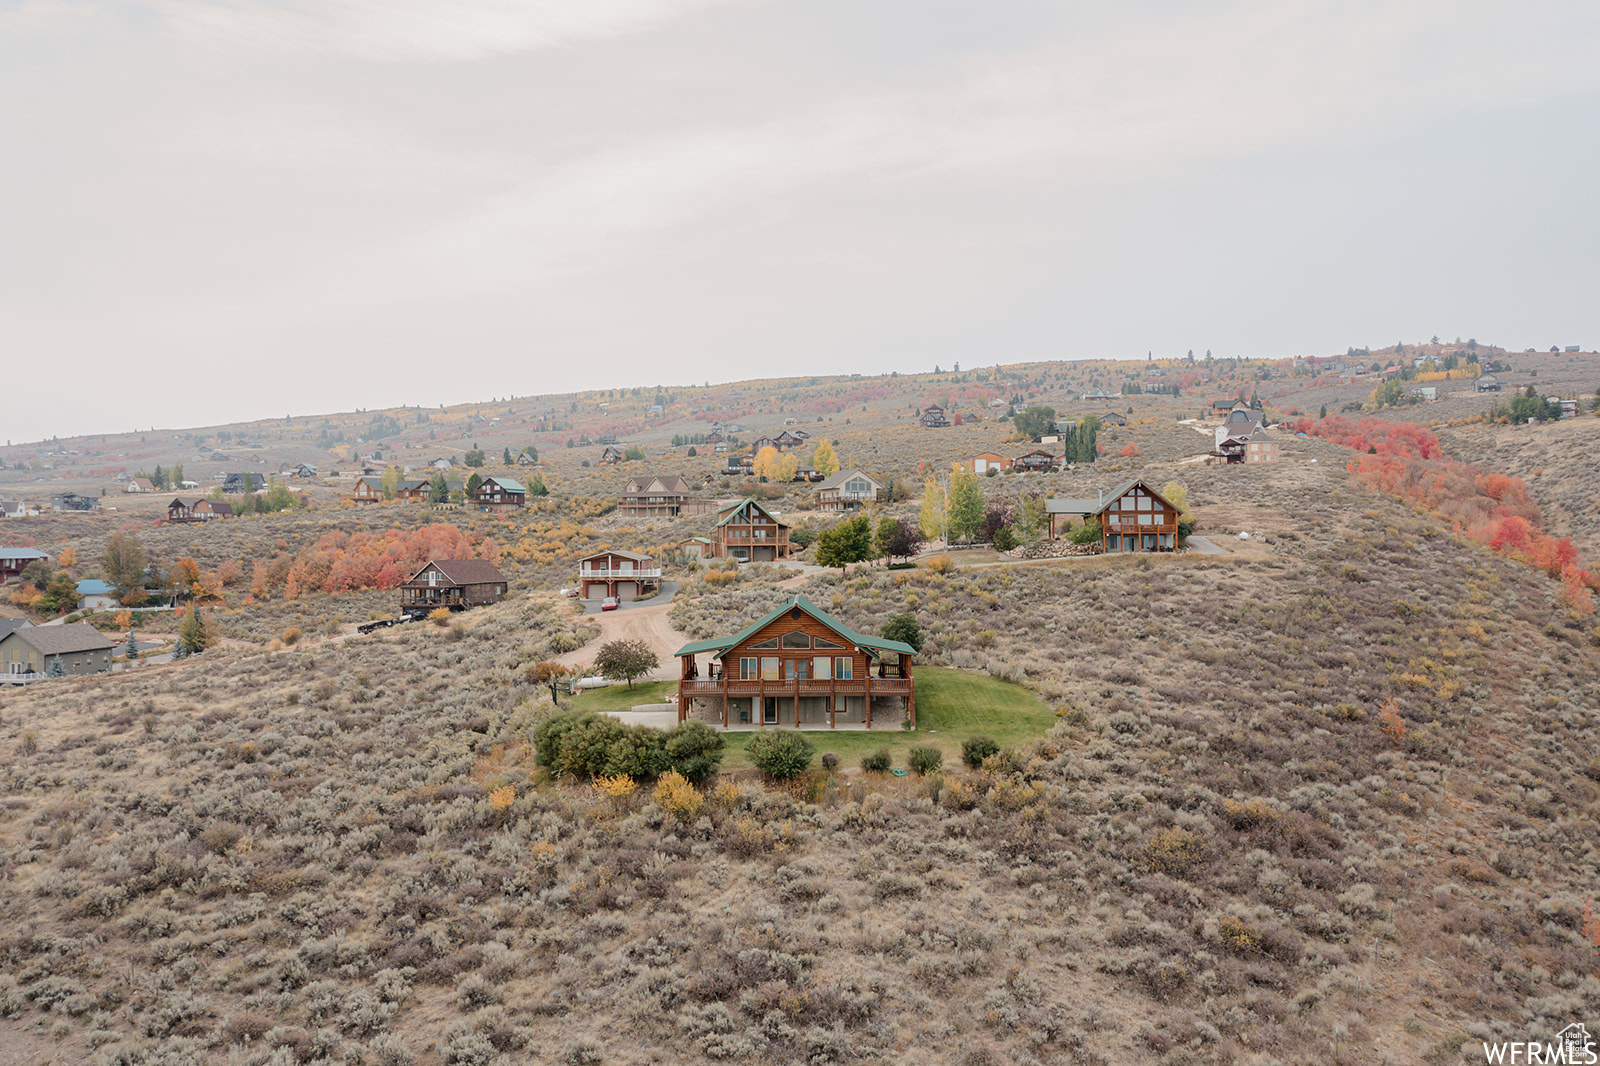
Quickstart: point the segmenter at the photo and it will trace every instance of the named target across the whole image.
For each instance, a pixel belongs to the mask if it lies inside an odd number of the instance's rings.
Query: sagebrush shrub
[[[939,770],[942,764],[943,753],[940,749],[929,746],[918,746],[911,749],[908,755],[908,764],[913,771],[920,775],[925,775]]]
[[[861,760],[861,767],[864,771],[881,773],[886,772],[893,766],[892,754],[887,747],[882,747],[864,756]]]
[[[986,758],[999,752],[1001,746],[994,740],[986,736],[977,736],[966,739],[962,745],[962,760],[969,769],[978,770]]]

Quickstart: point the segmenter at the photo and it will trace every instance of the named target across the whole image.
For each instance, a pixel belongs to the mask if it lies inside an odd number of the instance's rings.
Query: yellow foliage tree
[[[940,540],[946,535],[947,517],[946,512],[945,493],[935,478],[930,475],[925,482],[922,506],[919,516],[919,530],[927,540]]]
[[[1186,488],[1174,481],[1163,486],[1159,494],[1179,510],[1179,522],[1193,523],[1193,515],[1188,505]]]
[[[77,553],[75,548],[70,546],[62,549],[59,556],[59,561],[62,566],[67,567],[76,565],[77,561]]]
[[[830,441],[825,439],[818,443],[814,450],[811,464],[823,478],[830,477],[842,468]]]

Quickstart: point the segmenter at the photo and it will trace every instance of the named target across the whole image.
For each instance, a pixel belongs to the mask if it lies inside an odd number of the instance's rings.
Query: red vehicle
[[[600,609],[602,611],[607,611],[619,609],[620,601],[616,596],[606,597],[602,602]]]

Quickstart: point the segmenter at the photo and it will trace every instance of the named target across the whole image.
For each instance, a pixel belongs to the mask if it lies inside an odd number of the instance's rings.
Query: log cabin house
[[[699,720],[724,728],[786,726],[798,729],[896,728],[905,720],[916,726],[915,692],[911,666],[916,651],[907,644],[859,634],[797,594],[788,601],[734,636],[692,642],[679,649],[678,721]]]
[[[1110,553],[1174,551],[1177,547],[1179,510],[1141,479],[1134,479],[1119,486],[1104,496],[1092,499],[1046,499],[1046,511],[1049,516],[1051,539],[1060,536],[1076,517],[1081,523],[1091,518],[1099,521],[1101,528],[1101,551]]]
[[[47,553],[31,547],[0,547],[0,582],[20,576],[25,568],[35,562],[51,558]]]
[[[1047,451],[1036,449],[1016,458],[1012,461],[1011,468],[1018,472],[1046,472],[1060,469],[1062,462],[1061,458]]]
[[[382,482],[382,474],[360,476],[356,481],[350,498],[357,503],[374,503],[382,501],[384,497]]]
[[[719,509],[719,520],[712,532],[711,558],[732,558],[745,562],[773,562],[788,558],[791,554],[788,525],[777,520],[760,502],[747,498]]]
[[[617,549],[608,549],[581,558],[579,565],[580,596],[585,599],[614,596],[621,600],[630,600],[649,597],[659,591],[662,571],[649,556]]]
[[[938,405],[928,405],[922,409],[919,420],[922,427],[927,428],[941,428],[950,427],[952,424],[944,408]]]
[[[402,611],[430,610],[441,607],[457,610],[498,602],[505,597],[508,590],[507,578],[492,564],[484,559],[432,560],[400,586]]]
[[[471,505],[481,511],[489,512],[524,508],[527,489],[521,483],[511,478],[500,476],[485,477],[470,499]]]
[[[232,517],[233,511],[231,502],[202,498],[186,498],[180,497],[172,499],[167,509],[167,523],[174,524],[209,521],[214,519]]]

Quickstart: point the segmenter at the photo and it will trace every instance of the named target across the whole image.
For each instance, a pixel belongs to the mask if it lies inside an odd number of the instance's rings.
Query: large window
[[[832,658],[828,656],[816,656],[813,661],[815,678],[823,680],[832,678]]]
[[[779,657],[762,657],[761,664],[761,675],[763,680],[781,680],[780,667],[781,661]]]
[[[781,647],[785,649],[803,650],[811,648],[811,641],[809,635],[803,632],[794,631],[783,634],[781,641]]]
[[[834,676],[839,679],[843,679],[847,680],[853,678],[853,660],[851,657],[841,656],[835,658],[835,669]]]
[[[754,680],[758,679],[758,659],[755,657],[742,657],[740,660],[740,669],[739,676],[741,680]]]

